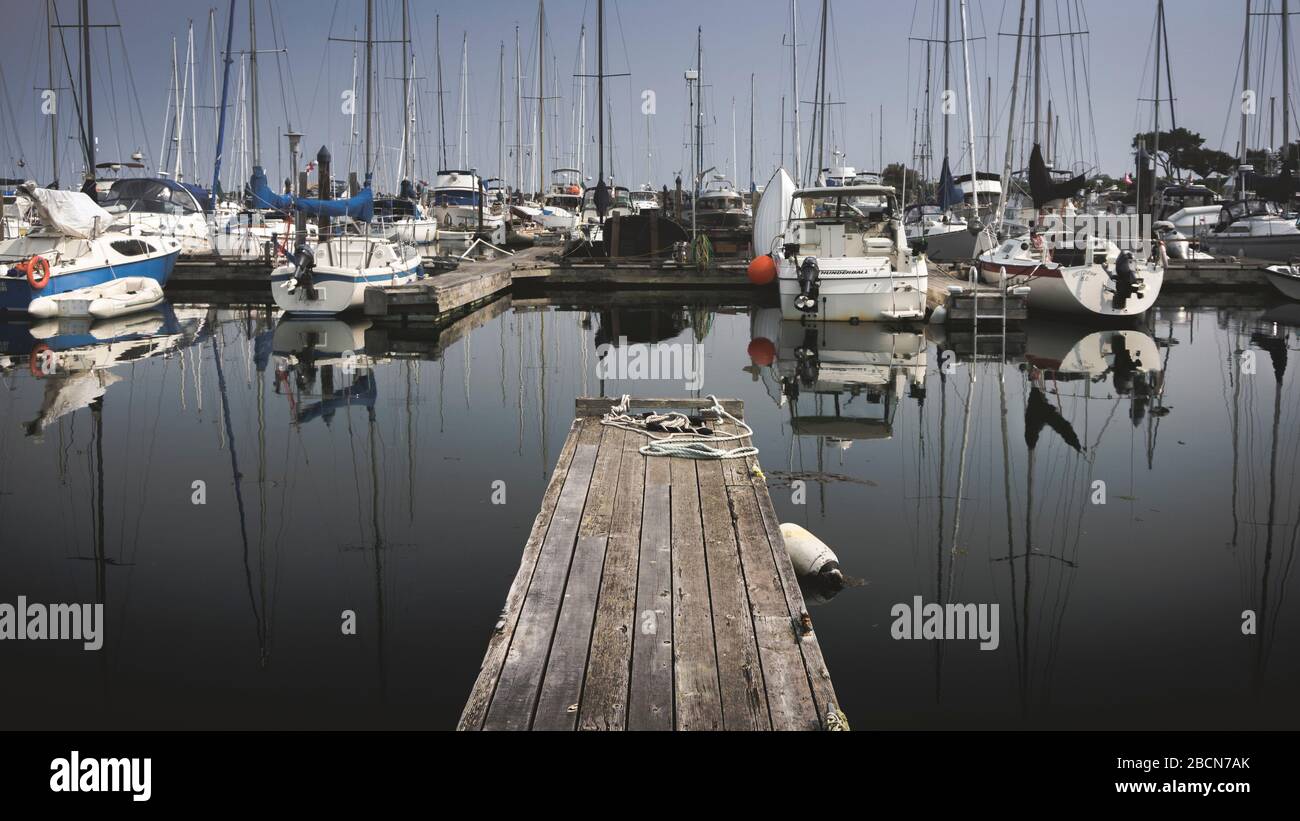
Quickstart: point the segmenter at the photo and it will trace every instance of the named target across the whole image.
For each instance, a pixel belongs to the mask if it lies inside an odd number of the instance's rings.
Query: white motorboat
[[[499,204],[487,202],[482,182],[477,174],[472,171],[456,170],[443,170],[438,172],[433,197],[432,211],[440,227],[445,231],[474,233],[480,230],[493,235],[504,225],[504,214]]]
[[[919,320],[925,316],[928,275],[925,257],[909,250],[897,210],[894,188],[877,184],[807,188],[795,191],[783,232],[778,278],[782,315],[789,320],[805,318],[835,321],[874,321]]]
[[[1300,266],[1292,265],[1279,265],[1269,266],[1264,269],[1266,277],[1275,288],[1288,298],[1294,300],[1300,300]]]

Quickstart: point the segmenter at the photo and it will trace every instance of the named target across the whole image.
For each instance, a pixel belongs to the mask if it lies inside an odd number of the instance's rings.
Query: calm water
[[[1286,309],[1164,306],[1141,331],[1113,332],[1039,320],[1007,339],[836,327],[810,333],[745,304],[598,309],[571,295],[560,308],[543,299],[503,301],[444,331],[379,332],[363,322],[279,323],[262,308],[179,305],[125,325],[84,328],[0,324],[0,601],[104,602],[108,637],[98,654],[69,642],[0,642],[5,727],[452,727],[459,716],[580,394],[686,395],[681,381],[601,381],[597,345],[607,341],[701,343],[705,392],[744,398],[781,520],[801,523],[833,546],[847,572],[865,581],[811,609],[839,697],[855,728],[1018,727],[1300,727],[1300,617],[1293,564],[1300,527],[1300,394]],[[982,653],[973,642],[894,641],[889,609],[918,595],[929,601],[999,604],[1001,647]],[[1241,635],[1244,609],[1257,612],[1258,635]],[[358,635],[341,635],[343,610],[356,611]],[[507,481],[507,505],[491,505],[492,482]],[[194,505],[195,482],[205,482],[206,504]],[[1105,483],[1105,504],[1092,504],[1097,480]]]

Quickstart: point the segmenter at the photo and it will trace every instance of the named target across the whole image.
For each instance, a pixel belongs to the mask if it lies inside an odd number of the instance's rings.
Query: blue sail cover
[[[943,163],[937,191],[938,203],[942,209],[947,210],[956,205],[961,204],[964,200],[964,195],[960,186],[956,185],[950,170],[948,159],[946,156]]]
[[[369,180],[359,193],[347,199],[332,199],[328,200],[297,197],[290,194],[280,195],[271,191],[264,171],[259,165],[254,171],[249,184],[255,207],[272,209],[284,213],[300,211],[311,216],[348,217],[363,222],[369,222],[373,217],[373,193]]]

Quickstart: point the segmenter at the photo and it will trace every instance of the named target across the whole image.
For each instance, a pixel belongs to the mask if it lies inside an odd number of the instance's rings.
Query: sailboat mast
[[[213,179],[210,195],[211,206],[215,208],[220,176],[220,171],[224,146],[226,114],[226,107],[230,70],[232,59],[231,53],[234,25],[235,0],[230,0],[228,19],[228,27],[220,107],[218,113],[217,145],[214,162]]]
[[[260,147],[260,130],[256,30],[255,0],[249,0],[250,64],[249,68],[248,89],[250,112],[252,140],[252,163],[255,168],[262,165]]]
[[[411,77],[410,62],[412,58],[409,31],[409,5],[408,0],[402,0],[402,37],[403,49],[403,125],[402,134],[403,156],[403,178],[410,181],[413,176],[413,160],[410,105],[411,99]]]
[[[462,60],[458,120],[458,168],[467,170],[470,163],[468,139],[468,102],[467,98],[468,84],[467,76],[468,72],[467,32],[463,32],[462,45]]]
[[[598,22],[597,45],[598,61],[597,76],[598,86],[597,90],[598,104],[598,185],[604,181],[604,57],[604,0],[597,0],[597,14]]]
[[[439,136],[440,170],[447,168],[447,162],[445,132],[445,122],[443,96],[443,81],[441,55],[440,20],[440,15],[435,15],[435,49],[437,68],[437,89]]]
[[[504,41],[500,41],[499,54],[499,77],[498,110],[498,172],[503,178],[505,175],[505,148],[504,113],[505,109],[504,92]]]
[[[197,157],[197,52],[195,47],[193,23],[192,19],[189,23],[189,50],[190,98],[189,102],[190,110],[191,160],[191,175],[196,181],[198,172]]]
[[[1288,0],[1282,0],[1281,7],[1281,15],[1282,27],[1281,32],[1282,54],[1282,104],[1283,126],[1283,161],[1284,165],[1290,158],[1290,136],[1289,67],[1289,5]]]
[[[91,52],[88,0],[82,0],[80,8],[81,15],[82,41],[83,52],[82,54],[84,114],[86,129],[86,141],[87,177],[92,180],[95,174],[96,152],[96,143],[94,133]]]
[[[792,43],[791,47],[793,126],[794,174],[794,180],[801,180],[801,144],[798,78],[797,49],[797,0],[792,0],[791,7],[791,29]]]
[[[950,47],[951,43],[950,30],[950,16],[951,4],[950,0],[944,0],[944,32],[943,55],[943,85],[945,97],[951,93],[952,86],[950,79]],[[943,120],[943,146],[945,160],[949,154],[949,118],[945,113]]]
[[[751,192],[755,189],[754,166],[754,121],[755,99],[755,74],[751,72],[751,97],[749,135],[749,187]]]
[[[181,174],[180,151],[180,129],[182,120],[181,97],[181,91],[177,66],[177,47],[176,38],[173,36],[171,61],[172,77],[172,126],[168,150],[177,152],[172,168],[172,178],[177,178]]]
[[[1034,105],[1033,144],[1039,144],[1039,135],[1041,92],[1041,17],[1042,9],[1041,0],[1035,0],[1034,33]]]
[[[544,190],[545,182],[544,120],[545,107],[544,70],[544,33],[545,19],[544,0],[539,0],[538,37],[538,94],[537,117],[538,142],[537,171],[538,193],[539,197]]]
[[[364,145],[365,155],[363,166],[365,178],[368,183],[372,173],[372,123],[373,91],[373,50],[374,42],[373,19],[374,5],[372,0],[367,0],[366,9],[365,76],[365,141]]]
[[[1161,32],[1163,28],[1164,14],[1164,5],[1163,0],[1157,0],[1157,22],[1156,43],[1157,47],[1154,51],[1154,75],[1153,82],[1154,90],[1153,101],[1154,111],[1152,160],[1153,166],[1152,184],[1149,193],[1152,213],[1154,213],[1155,193],[1155,185],[1159,170],[1160,111],[1160,54]]]
[[[1019,89],[1020,69],[1026,6],[1026,0],[1020,0],[1019,17],[1016,38],[1016,48],[1012,76],[1013,80],[1009,108],[1007,135],[1004,165],[1001,180],[999,200],[995,218],[998,231],[1002,228],[1012,169],[1018,93]]]
[[[52,166],[52,176],[51,187],[57,189],[59,184],[57,97],[53,100],[55,104],[50,113],[50,139]],[[47,87],[52,95],[57,93],[54,89],[54,55],[52,35],[54,22],[52,18],[52,5],[55,0],[47,0],[46,6],[47,26]]]
[[[586,76],[587,68],[586,60],[585,29],[584,23],[580,30],[579,55],[580,74],[584,75],[580,79],[578,90],[578,136],[576,156],[576,167],[578,171],[579,184],[583,180],[585,149]]]
[[[1251,0],[1246,0],[1245,30],[1243,52],[1242,89],[1243,98],[1241,102],[1241,118],[1240,159],[1239,164],[1243,166],[1247,163],[1247,133],[1248,117],[1245,97],[1249,92],[1250,36]],[[1241,175],[1238,195],[1240,200],[1245,198],[1244,183],[1244,176]]]
[[[524,184],[523,175],[522,142],[522,86],[521,63],[519,36],[519,29],[516,24],[515,31],[515,51],[516,55],[515,76],[515,179],[516,191],[521,192]]]
[[[695,115],[696,123],[696,178],[694,182],[695,189],[693,193],[697,196],[700,185],[699,177],[703,170],[703,120],[704,122],[702,92],[703,86],[702,63],[702,26],[698,26],[697,31],[697,69],[696,92],[697,102]]]
[[[818,78],[817,85],[818,93],[814,115],[816,120],[815,133],[817,137],[817,170],[826,167],[824,158],[825,136],[826,96],[826,65],[828,0],[822,0],[821,28],[818,63]],[[810,168],[809,180],[816,180],[816,173]]]
[[[972,206],[978,214],[979,200],[977,180],[978,174],[975,164],[975,132],[973,106],[971,91],[970,73],[967,32],[967,0],[960,0],[960,5],[963,69],[966,99],[968,135],[968,152],[971,164],[971,180]]]

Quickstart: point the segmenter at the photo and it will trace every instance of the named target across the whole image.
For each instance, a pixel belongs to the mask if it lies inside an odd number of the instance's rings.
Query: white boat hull
[[[1300,270],[1293,266],[1271,266],[1265,269],[1265,274],[1269,281],[1277,290],[1290,299],[1300,301]]]
[[[928,278],[923,263],[918,263],[918,272],[897,273],[892,276],[876,274],[823,274],[820,278],[816,310],[812,312],[801,311],[794,303],[801,292],[794,265],[785,260],[781,267],[778,280],[782,318],[790,320],[806,319],[840,322],[888,322],[902,319],[921,320],[925,314]]]
[[[1134,263],[1137,277],[1142,280],[1142,287],[1122,301],[1118,300],[1114,284],[1106,270],[1099,264],[1068,267],[1000,260],[986,255],[979,260],[980,275],[984,282],[994,285],[1001,285],[1005,271],[1007,288],[1029,287],[1028,305],[1031,311],[1045,311],[1066,314],[1120,317],[1138,316],[1146,312],[1158,297],[1163,282],[1164,268],[1156,263]]]

